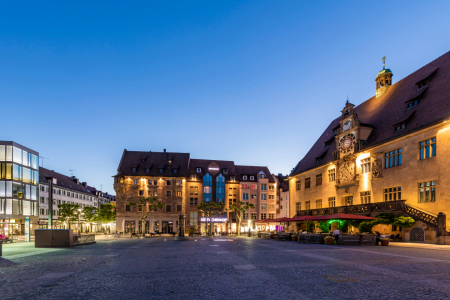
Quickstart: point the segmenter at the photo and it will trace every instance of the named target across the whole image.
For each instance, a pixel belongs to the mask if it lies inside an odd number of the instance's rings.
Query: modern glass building
[[[0,141],[0,234],[13,235],[20,235],[24,234],[25,217],[30,217],[31,224],[37,224],[38,220],[39,178],[39,153],[14,142],[10,141]]]

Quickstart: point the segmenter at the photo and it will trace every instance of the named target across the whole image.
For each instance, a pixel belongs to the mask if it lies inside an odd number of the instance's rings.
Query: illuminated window
[[[257,199],[257,195],[255,194],[251,194],[251,199]]]
[[[369,191],[365,191],[360,193],[361,199],[361,204],[370,204],[371,202],[371,192]]]
[[[310,206],[310,201],[308,200],[309,201],[305,201],[305,210],[310,210],[311,209]]]
[[[436,184],[436,181],[430,181],[426,182],[423,182],[419,183],[419,202],[435,202],[436,200],[436,192],[435,188]]]
[[[390,168],[396,166],[401,165],[402,158],[401,149],[398,149],[385,153],[385,168]]]
[[[177,197],[182,197],[182,192],[181,191],[177,191],[176,193]]]
[[[436,156],[436,138],[432,138],[425,141],[420,142],[420,159],[424,159]]]
[[[269,190],[274,190],[274,185],[269,185]]]
[[[371,158],[365,158],[367,159],[362,159],[361,162],[361,171],[363,174],[366,173],[370,173],[371,171]]]
[[[274,195],[269,195],[269,200],[274,200]]]
[[[275,209],[275,205],[273,204],[268,204],[268,209]],[[270,216],[269,217],[270,219]]]
[[[395,186],[397,187],[384,188],[384,196],[385,202],[392,201],[401,200],[401,186]]]

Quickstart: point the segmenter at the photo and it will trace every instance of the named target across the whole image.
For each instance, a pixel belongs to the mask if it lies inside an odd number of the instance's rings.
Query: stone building
[[[140,232],[140,221],[141,211],[129,205],[130,202],[137,202],[140,197],[155,197],[164,204],[164,208],[151,212],[146,220],[145,232],[158,231],[164,233],[176,233],[178,226],[178,219],[181,214],[185,215],[187,228],[195,228],[202,233],[206,231],[208,220],[198,212],[197,205],[203,202],[211,202],[222,203],[225,209],[239,201],[249,201],[255,205],[255,209],[251,209],[245,212],[242,232],[255,227],[254,221],[276,216],[275,198],[275,182],[267,167],[245,166],[236,166],[233,161],[228,161],[197,159],[191,159],[189,153],[148,152],[129,151],[125,150],[122,157],[115,180],[114,186],[116,193],[116,204],[117,210],[116,223],[118,232]],[[214,217],[213,232],[236,231],[236,217],[230,212],[223,211]]]
[[[290,217],[289,204],[289,184],[288,177],[290,176],[286,175],[278,174],[277,176],[273,175],[276,181],[277,185],[277,217],[275,218],[279,218]]]
[[[380,213],[385,212],[412,217],[417,221],[413,228],[379,227],[386,233],[401,233],[405,241],[449,242],[445,228],[445,214],[450,215],[450,176],[448,170],[450,166],[450,81],[450,51],[396,83],[392,82],[393,72],[385,67],[376,76],[376,95],[357,106],[346,102],[338,118],[334,119],[304,157],[295,167],[289,177],[290,203],[290,216],[299,215],[319,215],[337,212],[360,214],[375,216]]]

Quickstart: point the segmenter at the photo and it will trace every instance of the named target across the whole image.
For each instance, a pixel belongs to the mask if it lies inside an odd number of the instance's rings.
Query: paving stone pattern
[[[168,238],[134,239],[121,238],[110,241],[101,241],[94,245],[78,247],[69,250],[41,253],[31,256],[0,259],[0,299],[242,299],[450,299],[450,251],[404,247],[311,245],[288,242],[250,238],[234,238],[230,240],[215,240],[207,238],[199,238],[181,242]]]

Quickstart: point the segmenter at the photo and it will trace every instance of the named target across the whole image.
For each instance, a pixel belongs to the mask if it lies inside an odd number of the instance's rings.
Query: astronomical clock
[[[353,132],[346,133],[339,138],[338,146],[339,148],[340,154],[342,157],[347,155],[348,154],[352,154],[355,152],[356,136],[356,131],[351,131]]]

